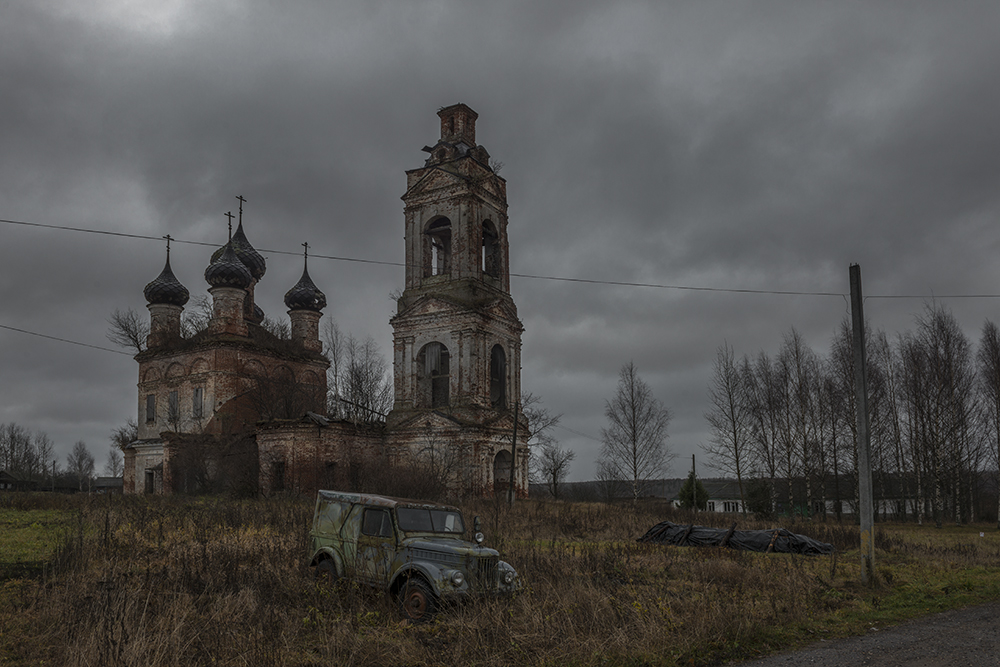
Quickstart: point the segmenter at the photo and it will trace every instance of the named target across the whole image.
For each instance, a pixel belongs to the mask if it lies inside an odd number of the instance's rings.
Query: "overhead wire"
[[[510,277],[516,278],[585,284],[705,292],[791,296],[846,297],[846,293],[836,292],[787,290],[770,290],[660,284],[640,282],[604,280],[520,273],[510,272]],[[0,223],[12,225],[144,240],[162,241],[165,237],[71,226],[7,219],[0,219]],[[864,299],[916,299],[939,298],[961,299],[976,298],[1000,298],[1000,294],[978,294],[924,295],[866,295]],[[129,353],[0,324],[3,329],[113,353],[129,355]],[[406,267],[407,263],[331,255],[313,254],[311,258],[396,267]],[[217,243],[171,238],[172,243],[211,247],[218,247]],[[300,252],[265,248],[260,247],[257,251],[274,254],[299,256]],[[594,438],[578,432],[583,437]]]

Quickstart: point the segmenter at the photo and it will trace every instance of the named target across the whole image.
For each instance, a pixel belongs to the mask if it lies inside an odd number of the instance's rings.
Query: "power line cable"
[[[587,284],[705,292],[791,296],[847,297],[846,293],[840,292],[784,290],[773,290],[676,285],[577,278],[531,274],[510,273],[510,277]],[[0,223],[64,231],[70,231],[144,240],[162,241],[163,237],[40,223],[5,219],[0,219]],[[947,298],[951,299],[1000,298],[1000,294],[983,294],[917,295],[866,295],[864,299],[912,299]],[[407,267],[407,263],[349,257],[317,254],[311,256],[319,259],[398,267]],[[212,247],[219,247],[214,243],[177,239],[172,240],[176,243]],[[274,254],[300,256],[300,252],[263,248],[258,251]]]
[[[133,356],[131,353],[80,342],[48,335],[40,333],[4,325],[0,325],[0,328],[25,334],[76,345],[104,351],[129,356]]]

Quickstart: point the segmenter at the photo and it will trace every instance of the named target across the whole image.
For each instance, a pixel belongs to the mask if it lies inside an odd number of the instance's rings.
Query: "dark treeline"
[[[994,508],[984,502],[987,481],[993,491],[1000,452],[1000,332],[993,322],[985,322],[977,351],[948,309],[930,303],[916,320],[916,329],[891,339],[882,331],[866,331],[868,396],[873,484],[878,516],[888,519],[961,523],[992,518]],[[728,343],[719,349],[709,393],[711,406],[706,416],[713,434],[705,448],[715,468],[738,479],[744,507],[759,514],[792,511],[812,516],[857,511],[858,432],[855,412],[853,343],[850,323],[843,321],[825,358],[809,348],[794,328],[787,333],[777,354],[736,357]]]
[[[59,465],[54,453],[53,443],[47,434],[41,431],[33,432],[14,422],[0,424],[0,470],[6,475],[4,484],[19,490],[38,490],[65,489],[90,490],[95,472],[95,460],[84,442],[79,440],[65,460],[65,467]],[[104,472],[113,476],[120,476],[122,455],[114,446]],[[1,486],[0,490],[10,490]]]

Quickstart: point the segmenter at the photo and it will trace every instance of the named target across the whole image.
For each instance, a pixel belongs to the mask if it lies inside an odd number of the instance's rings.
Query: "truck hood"
[[[499,557],[499,551],[481,546],[467,540],[451,537],[442,537],[421,535],[407,538],[402,541],[402,546],[412,549],[434,553],[459,555],[464,556],[472,556],[478,558]]]

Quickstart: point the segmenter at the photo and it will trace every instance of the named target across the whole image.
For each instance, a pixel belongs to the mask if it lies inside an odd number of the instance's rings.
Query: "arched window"
[[[492,407],[501,409],[506,407],[506,380],[507,376],[506,361],[506,356],[503,347],[499,344],[493,346],[490,356],[489,376],[490,398]]]
[[[448,348],[441,343],[433,342],[424,346],[417,356],[417,399],[418,407],[445,407],[449,405],[450,359]]]
[[[451,232],[450,219],[443,217],[432,222],[427,228],[425,234],[424,277],[443,275],[450,273],[451,267]]]
[[[499,277],[501,263],[499,237],[495,225],[489,220],[483,221],[482,236],[482,269],[484,274],[495,278]]]

